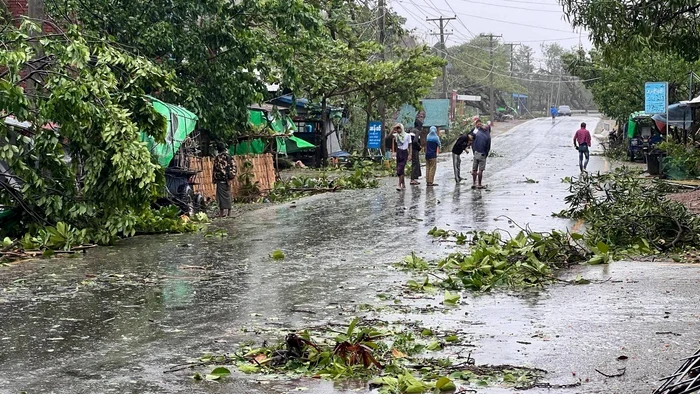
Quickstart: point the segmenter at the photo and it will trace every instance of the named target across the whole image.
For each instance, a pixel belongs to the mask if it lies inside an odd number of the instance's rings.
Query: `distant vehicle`
[[[557,112],[558,112],[558,116],[572,116],[572,113],[570,107],[566,105],[561,105],[560,107],[559,105]]]

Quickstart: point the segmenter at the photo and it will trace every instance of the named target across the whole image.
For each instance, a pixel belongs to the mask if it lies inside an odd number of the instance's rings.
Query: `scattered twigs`
[[[580,380],[574,383],[564,384],[553,384],[546,382],[537,382],[537,381],[527,384],[514,387],[518,390],[529,390],[533,388],[559,389],[573,388],[581,386],[581,382]]]
[[[595,369],[595,371],[604,376],[608,378],[620,377],[624,375],[626,372],[626,368],[620,368],[622,369],[618,369],[618,373],[614,374],[607,374],[597,369]]]
[[[655,332],[656,335],[666,335],[681,336],[682,334],[677,333],[669,331],[665,331],[661,332]]]

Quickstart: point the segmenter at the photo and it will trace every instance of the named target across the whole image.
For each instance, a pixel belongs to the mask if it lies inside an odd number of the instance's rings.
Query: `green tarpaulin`
[[[268,123],[267,115],[264,111],[248,109],[248,123],[256,127],[260,127],[267,124],[273,130],[275,134],[286,134],[290,132],[295,132],[297,129],[296,125],[289,116],[279,117],[275,117]],[[239,143],[230,147],[229,152],[235,155],[260,154],[264,152],[265,142],[261,139],[254,139],[252,140],[239,142]],[[287,139],[283,137],[276,138],[278,152],[282,154],[287,154]]]
[[[163,102],[153,97],[147,96],[151,102],[155,110],[166,118],[167,122],[165,139],[165,143],[156,143],[153,137],[141,132],[140,139],[146,143],[149,150],[157,159],[159,164],[163,167],[167,167],[182,143],[195,128],[198,117],[193,113],[181,107]]]
[[[637,119],[646,117],[650,117],[651,116],[642,111],[638,111],[631,114],[628,121],[627,137],[630,138],[630,139],[634,137],[637,126]]]
[[[300,138],[294,136],[290,136],[286,145],[286,151],[289,155],[289,153],[293,153],[304,150],[311,149],[315,149],[316,146]]]

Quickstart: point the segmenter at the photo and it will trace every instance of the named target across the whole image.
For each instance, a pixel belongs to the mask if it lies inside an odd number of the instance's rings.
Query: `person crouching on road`
[[[405,189],[405,167],[410,154],[411,141],[411,137],[405,132],[404,127],[401,123],[397,123],[392,130],[396,143],[397,176],[399,177],[399,182],[397,190],[400,191]]]
[[[472,172],[473,182],[472,189],[483,189],[482,183],[483,173],[486,166],[486,162],[491,146],[490,128],[483,126],[479,119],[476,123],[475,133],[473,131],[473,141],[472,145],[473,155],[473,161]]]
[[[458,138],[454,145],[452,149],[452,158],[454,175],[456,183],[460,183],[462,180],[460,172],[461,172],[461,153],[466,152],[468,155],[468,150],[470,143],[471,138],[469,134],[461,134]]]
[[[437,133],[437,128],[434,126],[430,126],[430,131],[427,137],[426,146],[426,177],[427,187],[438,186],[434,181],[437,165],[437,158],[441,145],[441,141]]]
[[[579,151],[579,166],[581,172],[586,172],[587,165],[589,161],[589,148],[591,145],[591,137],[590,133],[586,128],[586,124],[585,122],[580,125],[581,128],[576,132],[573,140],[575,148]],[[585,155],[585,164],[582,160]]]
[[[230,155],[226,150],[226,146],[219,141],[217,148],[218,153],[214,161],[212,176],[213,182],[216,186],[216,199],[219,210],[219,217],[224,217],[224,211],[226,211],[226,216],[230,216],[231,212],[232,202],[230,183],[235,177],[237,172],[237,168]]]

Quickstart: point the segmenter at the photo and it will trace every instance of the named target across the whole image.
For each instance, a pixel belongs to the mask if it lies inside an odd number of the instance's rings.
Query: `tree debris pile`
[[[414,290],[430,291],[435,289],[488,291],[496,287],[519,288],[539,286],[555,280],[553,273],[560,268],[587,261],[592,263],[610,258],[604,254],[609,251],[601,244],[602,250],[593,250],[580,243],[582,235],[556,231],[545,233],[534,232],[526,228],[521,229],[516,236],[507,238],[499,231],[485,232],[455,233],[435,228],[430,231],[432,236],[444,239],[452,236],[457,244],[470,244],[470,253],[456,252],[436,262],[429,263],[413,254],[395,266],[412,271],[427,271],[435,279],[432,284],[429,277],[421,284],[415,281],[409,281],[409,287]]]
[[[244,347],[240,353],[219,356],[207,355],[192,363],[174,367],[170,372],[200,365],[234,365],[243,373],[280,374],[337,380],[351,378],[367,379],[371,388],[378,388],[381,394],[420,393],[454,391],[459,385],[476,387],[497,384],[509,387],[530,387],[547,373],[543,370],[505,365],[475,365],[474,359],[469,356],[464,357],[459,353],[452,357],[426,357],[424,353],[442,351],[446,343],[457,344],[461,341],[454,335],[442,335],[427,329],[413,328],[393,331],[389,326],[375,327],[355,317],[343,333],[329,328],[312,333],[305,331],[287,334],[282,342],[272,346]],[[206,376],[196,372],[194,378],[216,380],[231,373],[226,368],[218,367]]]
[[[358,189],[375,188],[380,186],[372,168],[358,168],[348,175],[342,175],[331,179],[325,172],[318,177],[293,177],[288,180],[277,182],[274,188],[267,197],[272,202],[281,202],[306,196],[320,193],[333,192],[344,189]]]
[[[566,199],[569,209],[558,214],[567,217],[584,219],[588,227],[584,237],[587,244],[606,243],[612,250],[640,254],[650,254],[656,252],[665,252],[684,247],[700,247],[700,222],[697,216],[689,212],[682,204],[670,200],[664,195],[671,191],[670,186],[662,182],[643,179],[638,177],[638,173],[631,169],[623,167],[606,174],[571,179],[570,194]]]
[[[38,229],[19,238],[5,237],[0,245],[0,262],[22,259],[41,257],[49,257],[71,255],[82,252],[95,246],[92,242],[96,241],[87,229],[79,229],[69,224],[59,221],[55,226],[46,226]],[[198,213],[192,218],[179,216],[179,208],[175,206],[166,206],[157,210],[151,209],[143,211],[141,215],[137,216],[130,232],[122,235],[129,236],[140,234],[169,233],[180,233],[198,231],[208,219],[205,213]]]

